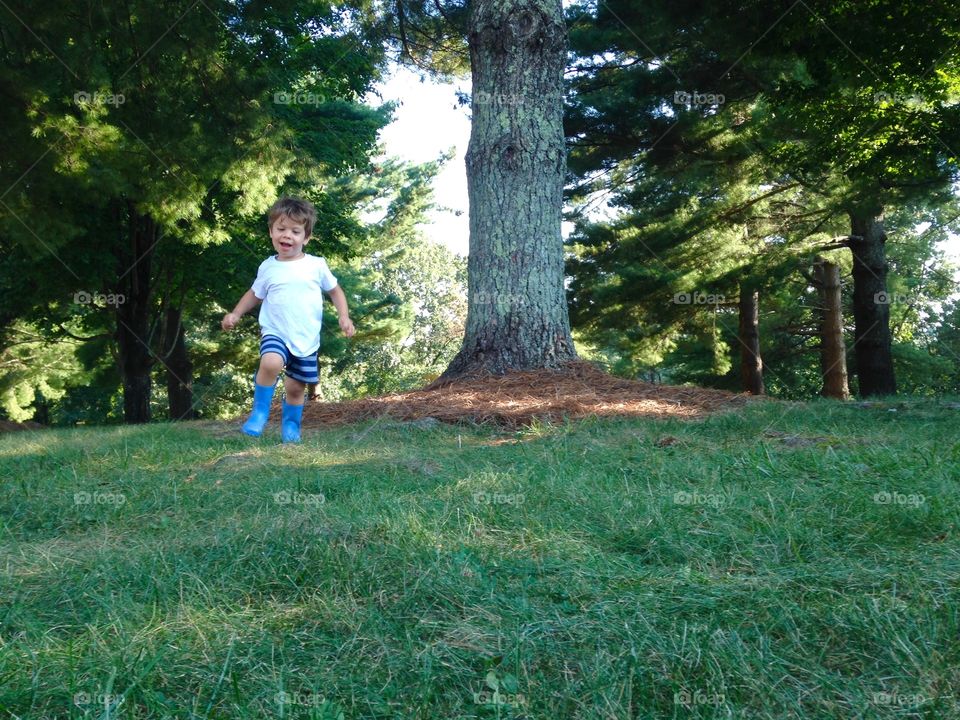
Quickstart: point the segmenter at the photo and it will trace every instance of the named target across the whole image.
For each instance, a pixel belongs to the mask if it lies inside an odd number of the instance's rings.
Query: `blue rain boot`
[[[301,439],[300,430],[303,409],[304,405],[289,405],[284,398],[282,409],[281,434],[283,443],[299,443]]]
[[[259,437],[262,433],[264,428],[267,423],[275,387],[275,384],[270,386],[260,385],[255,382],[253,408],[250,416],[242,427],[242,432],[250,436]]]

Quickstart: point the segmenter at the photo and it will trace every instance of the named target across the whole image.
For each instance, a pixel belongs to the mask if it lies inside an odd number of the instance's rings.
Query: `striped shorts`
[[[309,356],[303,357],[294,356],[281,338],[273,335],[263,335],[260,342],[260,355],[270,352],[280,354],[283,358],[286,376],[304,383],[310,384],[319,382],[318,369],[318,352],[316,351]]]

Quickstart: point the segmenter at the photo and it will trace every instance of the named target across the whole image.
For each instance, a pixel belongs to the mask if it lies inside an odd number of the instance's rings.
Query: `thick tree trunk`
[[[853,306],[855,325],[855,353],[859,392],[862,397],[896,394],[896,386],[891,349],[891,337],[889,327],[889,301],[886,289],[887,262],[885,256],[886,235],[884,231],[880,209],[873,211],[854,211],[850,213],[852,233],[850,244],[853,256],[853,267],[852,272],[854,285]]]
[[[765,391],[763,380],[763,367],[760,353],[758,292],[741,285],[739,304],[739,325],[738,336],[740,345],[741,365],[741,381],[743,390],[754,395],[763,395]]]
[[[157,230],[155,222],[151,218],[137,214],[132,203],[128,203],[126,227],[130,236],[130,254],[120,257],[118,275],[120,279],[118,293],[123,295],[123,302],[118,304],[116,313],[117,321],[116,335],[123,386],[124,408],[124,421],[131,424],[148,422],[151,417],[150,407],[152,355],[149,347],[150,337],[151,265]]]
[[[193,366],[186,349],[184,327],[182,323],[182,314],[180,308],[168,307],[165,316],[164,344],[169,415],[170,420],[189,420],[195,417],[192,394],[192,378]]]
[[[463,346],[441,378],[441,382],[474,370],[502,373],[509,370],[554,367],[576,357],[570,331],[565,293],[561,224],[562,192],[566,163],[563,127],[562,78],[566,60],[566,32],[560,0],[480,0],[472,1],[469,37],[473,87],[471,136],[466,159],[470,218],[470,249],[468,261],[468,312]]]
[[[814,269],[821,306],[820,329],[820,357],[823,383],[821,393],[825,397],[846,400],[850,397],[847,374],[846,351],[843,333],[843,320],[841,298],[840,268],[837,264],[829,262],[822,258],[817,258]]]

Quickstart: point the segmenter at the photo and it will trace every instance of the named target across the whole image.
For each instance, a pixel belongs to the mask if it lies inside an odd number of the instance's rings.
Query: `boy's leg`
[[[282,443],[292,443],[300,442],[300,432],[306,384],[299,380],[292,378],[288,375],[284,380],[285,398],[283,404],[283,411],[281,429]]]
[[[261,356],[259,368],[256,377],[256,384],[264,386],[275,386],[277,380],[284,367],[285,361],[283,356],[274,352],[266,352]]]
[[[305,401],[305,395],[306,383],[291,377],[288,375],[284,381],[284,390],[288,404],[295,405],[303,405]]]
[[[283,442],[300,442],[300,428],[304,404],[306,384],[319,382],[317,360],[317,353],[315,352],[308,356],[302,357],[292,356],[287,359],[285,385],[286,397],[283,405],[282,438]]]
[[[268,420],[270,408],[278,375],[283,369],[285,361],[284,356],[276,352],[264,351],[265,342],[261,342],[262,352],[259,369],[255,379],[253,407],[250,416],[241,429],[245,434],[257,437],[261,435]]]

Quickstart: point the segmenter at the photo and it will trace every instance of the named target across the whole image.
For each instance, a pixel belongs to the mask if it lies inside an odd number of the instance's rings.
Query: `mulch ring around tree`
[[[718,390],[683,386],[661,385],[611,376],[589,363],[577,361],[555,370],[519,371],[500,376],[478,375],[463,377],[444,385],[434,385],[420,390],[335,403],[311,402],[304,409],[302,425],[306,427],[326,427],[379,418],[408,421],[430,418],[446,423],[469,422],[517,428],[537,420],[554,422],[590,416],[613,417],[660,417],[695,418],[715,411],[744,406],[751,396]],[[279,402],[275,402],[272,420],[279,420]]]

